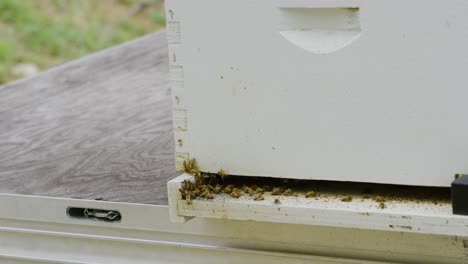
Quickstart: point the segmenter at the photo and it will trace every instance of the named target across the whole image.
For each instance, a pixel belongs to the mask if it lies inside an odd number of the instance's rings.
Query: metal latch
[[[67,209],[67,215],[73,218],[77,218],[93,220],[111,222],[119,222],[122,217],[119,211],[113,210],[98,209],[90,208],[86,208],[70,207],[68,208]]]

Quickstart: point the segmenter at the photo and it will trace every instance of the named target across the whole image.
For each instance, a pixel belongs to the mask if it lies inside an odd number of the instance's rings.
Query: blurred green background
[[[165,22],[163,0],[18,0],[0,0],[0,85],[20,78],[32,75],[38,71],[129,40],[163,28]]]

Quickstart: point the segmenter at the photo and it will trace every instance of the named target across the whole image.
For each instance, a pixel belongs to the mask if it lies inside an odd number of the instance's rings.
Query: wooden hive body
[[[394,0],[366,1],[339,0],[267,1],[171,0],[167,2],[169,50],[177,163],[196,157],[203,171],[214,172],[223,169],[234,175],[259,176],[435,186],[449,186],[456,173],[468,173],[468,116],[466,110],[468,96],[466,66],[468,62],[468,1],[458,1],[416,0],[412,1]]]

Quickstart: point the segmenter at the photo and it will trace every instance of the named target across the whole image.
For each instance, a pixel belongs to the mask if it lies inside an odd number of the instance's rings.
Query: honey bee
[[[342,203],[343,202],[351,202],[352,200],[352,196],[348,195],[347,195],[341,198]]]
[[[272,189],[272,187],[268,185],[263,185],[262,188],[264,191],[271,191]]]
[[[227,173],[222,169],[220,169],[217,174],[222,177],[228,176],[227,175]]]
[[[386,206],[384,202],[382,201],[380,202],[379,203],[379,208],[382,209],[386,208]]]
[[[274,189],[273,187],[272,194],[273,195],[281,195],[283,193],[283,189],[279,187],[275,187]]]
[[[200,189],[196,188],[191,192],[191,193],[193,197],[194,198],[200,194],[201,193]]]
[[[192,204],[191,197],[191,196],[192,195],[188,194],[185,196],[185,200],[187,201],[187,204]]]
[[[259,192],[260,193],[256,193],[255,196],[254,200],[256,201],[263,200],[264,200],[263,194]]]
[[[225,193],[232,193],[233,191],[233,186],[231,185],[227,185],[224,190]]]
[[[257,193],[263,193],[264,191],[262,188],[258,187],[255,189],[256,194]]]
[[[307,198],[311,198],[316,196],[316,193],[314,191],[310,191],[306,193],[305,196]]]
[[[186,191],[184,189],[180,188],[179,191],[181,193],[182,199],[185,199],[186,193]]]
[[[216,185],[213,189],[213,191],[216,195],[217,194],[221,193],[222,189],[220,185]]]
[[[193,184],[194,183],[188,180],[184,180],[182,183],[182,189],[187,190],[192,190],[194,188]]]
[[[255,192],[252,188],[245,186],[244,191],[245,192],[249,194],[251,196],[255,194]]]
[[[221,177],[221,180],[224,184],[224,180],[227,175],[228,177],[228,174],[222,169],[220,169],[217,174]]]
[[[199,185],[203,185],[206,184],[210,177],[209,175],[200,173],[197,173],[195,176],[195,183]]]
[[[290,189],[286,189],[283,193],[283,195],[288,196],[292,195],[293,193],[294,192]]]
[[[209,192],[205,192],[204,194],[204,198],[208,199],[212,199],[215,197]]]
[[[183,168],[186,173],[193,174],[199,174],[200,172],[196,159],[191,159],[187,161],[184,161],[183,164]]]
[[[231,194],[230,193],[231,197],[235,198],[239,198],[240,196],[239,192],[237,188],[233,188]]]
[[[274,201],[275,204],[280,204],[281,203],[279,199],[275,198]]]
[[[207,189],[206,189],[201,193],[200,197],[207,198],[205,197],[211,195],[210,191]]]

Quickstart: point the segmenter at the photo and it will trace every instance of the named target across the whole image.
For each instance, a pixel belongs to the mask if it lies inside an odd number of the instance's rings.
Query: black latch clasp
[[[120,222],[122,217],[119,211],[113,210],[96,209],[92,208],[86,208],[71,207],[67,208],[67,215],[73,218],[77,218],[93,220],[109,222]]]

